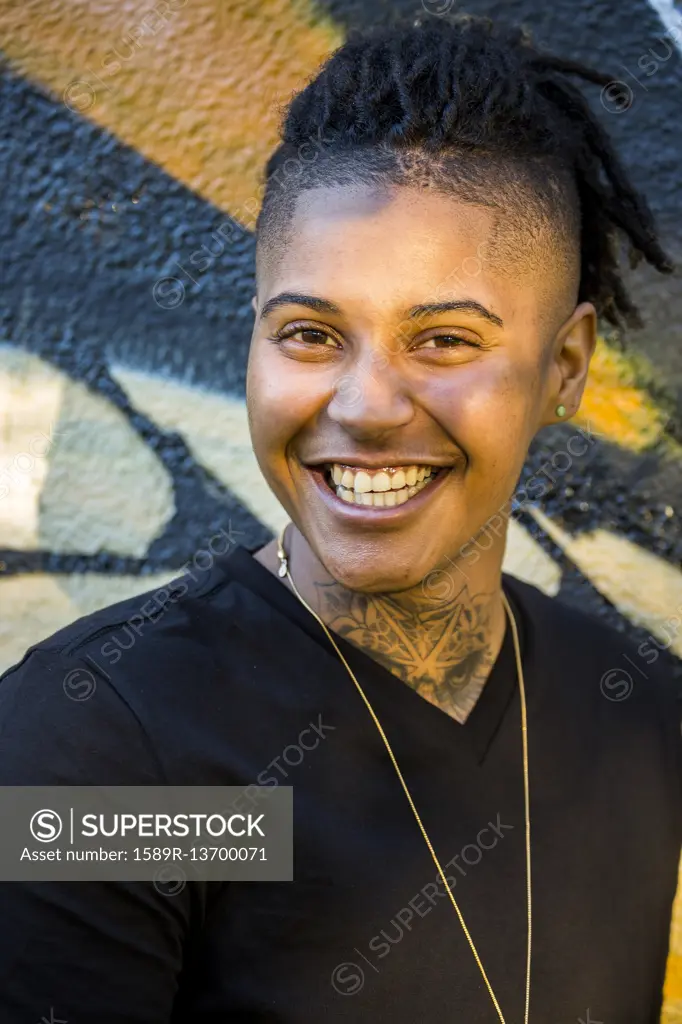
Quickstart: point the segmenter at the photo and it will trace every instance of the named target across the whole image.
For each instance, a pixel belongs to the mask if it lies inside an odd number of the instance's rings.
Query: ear
[[[578,305],[569,319],[559,328],[552,345],[549,392],[542,418],[542,426],[564,421],[572,417],[578,410],[586,383],[589,366],[597,341],[597,316],[594,304],[584,301]],[[558,406],[564,406],[566,411],[564,416],[557,416],[556,411]]]

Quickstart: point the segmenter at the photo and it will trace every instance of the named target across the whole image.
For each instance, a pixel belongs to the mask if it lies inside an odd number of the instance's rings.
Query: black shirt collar
[[[470,741],[477,763],[483,762],[518,688],[517,673],[511,629],[508,622],[502,645],[479,699],[464,724],[460,724],[423,698],[382,665],[337,634],[333,636],[356,673],[362,672],[364,678],[371,677],[384,687],[393,686],[392,697],[407,703],[407,709],[431,718],[430,724],[437,728],[455,728]],[[290,620],[294,622],[334,657],[339,659],[319,624],[287,586],[283,585],[268,569],[252,556],[259,549],[236,545],[221,561],[226,574],[257,594]],[[531,640],[528,616],[523,606],[521,589],[513,577],[503,573],[502,584],[516,620],[527,693],[529,689],[529,666],[531,659]]]

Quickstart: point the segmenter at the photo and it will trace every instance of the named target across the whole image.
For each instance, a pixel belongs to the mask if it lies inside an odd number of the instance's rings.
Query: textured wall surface
[[[447,0],[263,0],[258,4],[221,0],[0,0],[0,131],[2,135],[0,342],[0,670],[18,660],[26,647],[81,614],[169,579],[227,526],[241,543],[265,542],[284,520],[284,513],[264,484],[251,453],[244,402],[244,378],[252,315],[254,221],[260,201],[259,170],[275,142],[279,108],[352,27],[408,13],[437,18],[455,5]],[[633,290],[646,316],[646,328],[629,334],[624,353],[613,336],[602,337],[579,418],[538,436],[524,472],[541,498],[510,531],[506,568],[652,644],[682,681],[682,291],[679,274],[667,279],[643,268],[633,278]],[[529,24],[542,46],[608,70],[622,85],[613,93],[594,88],[589,96],[658,217],[665,246],[682,264],[682,234],[679,230],[682,72],[682,18],[670,0],[553,0],[469,0],[466,10]],[[676,913],[665,993],[665,1022],[682,1022],[682,913]],[[643,685],[645,663],[628,667],[630,684]]]

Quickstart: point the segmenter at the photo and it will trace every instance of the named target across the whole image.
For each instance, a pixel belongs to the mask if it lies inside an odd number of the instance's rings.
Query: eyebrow
[[[326,313],[334,315],[341,315],[341,310],[337,305],[327,300],[317,297],[299,293],[287,292],[283,292],[266,301],[262,309],[259,319],[263,319],[272,312],[279,307],[292,304],[306,306],[318,312]]]
[[[467,299],[461,299],[437,303],[423,304],[412,307],[406,312],[406,317],[410,319],[417,319],[442,313],[454,311],[470,312],[500,327],[504,326],[502,319],[475,300]],[[263,319],[276,309],[291,304],[305,306],[319,312],[335,315],[342,315],[341,310],[335,303],[319,297],[293,292],[283,292],[266,301],[261,312],[259,319]]]
[[[475,300],[463,299],[430,304],[419,305],[411,308],[407,313],[408,318],[414,319],[451,311],[463,311],[472,313],[501,327],[504,326],[502,319]]]

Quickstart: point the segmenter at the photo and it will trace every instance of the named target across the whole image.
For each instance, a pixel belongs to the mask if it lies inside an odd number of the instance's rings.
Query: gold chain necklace
[[[445,874],[421,819],[384,730],[370,702],[344,656],[324,622],[302,597],[296,587],[288,567],[288,559],[283,545],[286,523],[278,537],[279,578],[287,577],[297,598],[322,627],[351,677],[379,732],[417,823],[456,913],[492,1000],[501,1024],[506,1024],[501,1009],[458,905],[453,895]],[[516,620],[503,590],[502,600],[511,625],[520,693],[523,757],[525,821],[527,895],[527,953],[524,1024],[528,1024],[529,1016],[531,956],[532,918],[531,862],[529,789],[527,734],[527,715],[524,678]]]

